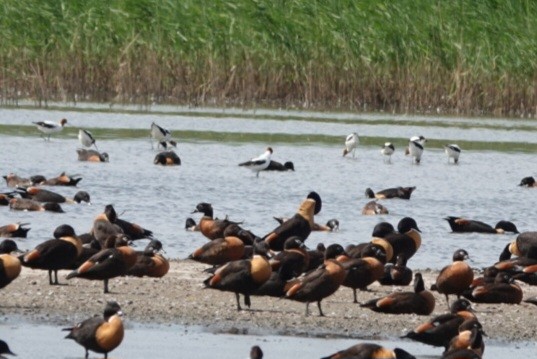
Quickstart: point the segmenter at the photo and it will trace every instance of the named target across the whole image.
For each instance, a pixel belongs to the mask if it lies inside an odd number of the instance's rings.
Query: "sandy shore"
[[[60,272],[60,282],[68,284],[59,286],[49,286],[47,272],[23,268],[20,277],[3,289],[0,313],[6,323],[19,316],[32,321],[62,325],[72,323],[101,312],[105,301],[115,299],[121,304],[128,320],[143,323],[198,325],[217,331],[236,333],[302,335],[329,337],[343,337],[373,339],[397,337],[412,329],[429,317],[425,316],[378,314],[352,303],[352,290],[342,287],[332,296],[323,301],[323,307],[326,317],[318,317],[318,312],[315,304],[310,305],[312,316],[304,317],[305,304],[283,299],[264,297],[253,297],[251,310],[236,311],[235,294],[209,289],[203,289],[202,282],[208,276],[201,271],[207,266],[186,260],[172,261],[169,274],[161,279],[123,277],[110,280],[110,294],[102,294],[102,282],[77,279],[65,280],[66,271]],[[489,338],[513,341],[534,340],[536,306],[524,303],[520,305],[494,304],[473,304]],[[400,289],[372,284],[370,292],[358,292],[360,302]],[[448,311],[444,297],[435,293],[437,303],[433,316]],[[428,288],[438,273],[433,271],[422,271]],[[522,284],[525,298],[537,295],[537,288]]]

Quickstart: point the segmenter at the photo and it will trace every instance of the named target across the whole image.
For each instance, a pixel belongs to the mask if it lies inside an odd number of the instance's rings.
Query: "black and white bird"
[[[172,140],[171,133],[170,131],[158,125],[154,122],[152,122],[150,132],[150,136],[152,148],[153,148],[153,144],[152,140],[154,139],[158,142],[157,149],[161,146],[165,149],[167,149],[168,145],[173,146],[171,147],[176,147],[176,142]]]
[[[260,176],[259,175],[259,172],[266,169],[269,165],[271,160],[271,156],[273,152],[272,148],[268,147],[265,152],[261,155],[248,161],[240,163],[239,166],[242,166],[248,168],[254,172],[256,172],[256,177]]]
[[[78,138],[82,146],[86,147],[90,147],[93,145],[98,150],[95,139],[90,131],[82,129],[79,129]]]
[[[451,158],[453,159],[454,163],[454,164],[458,164],[458,162],[461,151],[460,147],[456,144],[447,144],[445,145],[444,146],[444,150],[448,158],[448,163],[449,163]]]
[[[383,146],[382,145],[381,153],[384,157],[385,163],[386,161],[386,157],[388,163],[391,163],[391,157],[393,154],[395,150],[395,149],[394,145],[390,142],[385,142]]]
[[[357,133],[353,132],[346,137],[345,143],[345,147],[343,151],[343,156],[346,156],[347,154],[352,152],[352,156],[354,159],[355,155],[355,151],[359,143],[359,137]]]
[[[50,121],[46,121],[32,122],[38,127],[36,128],[44,134],[42,136],[44,140],[46,140],[50,141],[50,138],[51,134],[58,133],[62,131],[67,122],[67,119],[63,118],[64,119],[61,119],[59,123],[57,123]]]
[[[410,139],[408,147],[405,153],[406,155],[410,155],[413,159],[413,163],[419,164],[424,150],[424,145],[427,140],[422,136],[412,136]]]

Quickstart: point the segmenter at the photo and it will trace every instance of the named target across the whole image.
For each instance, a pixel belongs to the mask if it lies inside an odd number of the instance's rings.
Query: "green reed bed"
[[[80,1],[60,0],[4,0],[0,7],[0,96],[4,103],[15,103],[22,98],[32,98],[41,103],[52,100],[136,103],[161,103],[252,107],[257,106],[374,111],[516,115],[536,115],[537,104],[537,3],[529,0],[469,0],[449,1],[415,0],[344,0],[322,1],[294,0],[235,0],[231,1],[167,0]]]

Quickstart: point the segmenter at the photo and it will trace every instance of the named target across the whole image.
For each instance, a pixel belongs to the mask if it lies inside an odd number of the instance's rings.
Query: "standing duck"
[[[158,240],[151,240],[151,241],[142,252],[136,252],[137,258],[135,264],[127,270],[126,275],[131,276],[142,277],[144,276],[156,278],[160,278],[167,274],[170,266],[168,261],[164,256],[159,253],[163,251],[162,243]]]
[[[427,140],[422,136],[414,136],[410,138],[408,146],[405,152],[406,155],[410,155],[413,159],[413,163],[418,164],[420,164],[422,155],[424,150],[424,145]]]
[[[382,277],[384,273],[385,252],[379,252],[379,256],[381,259],[372,256],[368,256],[357,258],[353,258],[343,255],[338,257],[337,259],[343,266],[346,271],[345,281],[341,285],[351,288],[353,291],[353,302],[358,304],[356,290],[366,291],[368,286]]]
[[[343,157],[350,153],[352,153],[352,157],[355,158],[355,152],[357,147],[359,143],[359,137],[357,133],[353,132],[346,137],[345,142],[345,147],[343,151]]]
[[[123,314],[119,305],[117,302],[111,301],[106,304],[104,311],[103,317],[92,317],[81,322],[72,327],[61,329],[70,333],[64,338],[73,340],[85,348],[85,358],[88,359],[90,350],[97,353],[101,353],[105,355],[105,359],[108,358],[108,353],[112,351],[120,345],[124,336],[124,329],[121,317]]]
[[[376,312],[395,314],[409,314],[414,313],[418,315],[427,315],[431,314],[435,306],[435,298],[430,292],[425,289],[424,282],[421,273],[416,273],[414,276],[414,292],[395,292],[383,297],[370,300],[360,305],[362,307],[368,308]]]
[[[269,248],[265,242],[261,241],[254,244],[254,254],[252,258],[228,262],[216,270],[213,275],[204,281],[206,287],[235,293],[238,311],[242,310],[240,303],[240,294],[244,294],[244,302],[247,307],[251,306],[250,296],[262,285],[270,278],[272,272],[270,264],[266,257]]]
[[[533,231],[529,232],[524,232],[519,234],[515,240],[507,245],[504,250],[500,256],[500,261],[508,259],[511,257],[511,254],[517,256],[524,256],[537,259],[537,255],[535,255],[536,251],[531,248],[537,248],[537,231]]]
[[[306,303],[306,310],[305,315],[309,316],[309,304],[312,302],[317,302],[320,316],[324,316],[321,306],[321,301],[325,298],[333,294],[344,282],[346,275],[346,271],[342,264],[335,259],[340,255],[345,254],[343,247],[338,244],[333,244],[327,247],[325,254],[325,259],[323,265],[304,275],[288,282],[285,288],[286,293],[285,297],[292,300]]]
[[[471,307],[471,303],[465,299],[459,299],[452,303],[451,308],[449,313],[438,315],[422,324],[406,334],[401,338],[407,338],[426,344],[434,346],[442,346],[447,350],[450,340],[458,334],[460,325],[466,320],[475,319],[476,317]]]
[[[51,121],[47,121],[31,122],[36,125],[37,129],[41,132],[42,132],[42,139],[50,141],[50,136],[55,133],[58,133],[62,131],[64,126],[67,124],[67,119],[63,118],[57,123]]]
[[[453,232],[461,233],[464,232],[494,233],[502,234],[506,232],[519,233],[515,225],[511,222],[502,220],[498,222],[494,228],[491,226],[483,222],[475,220],[471,220],[460,217],[449,216],[443,219],[447,220]]]
[[[456,144],[448,144],[444,145],[444,150],[446,154],[448,159],[448,163],[450,163],[450,159],[453,159],[454,164],[458,164],[458,162],[460,155],[461,151],[460,147]]]
[[[387,261],[394,263],[398,255],[400,254],[404,255],[407,260],[413,256],[421,246],[421,238],[420,231],[415,220],[410,217],[403,217],[398,224],[398,233],[393,233],[387,234],[384,238],[391,246],[393,250],[393,256]]]
[[[28,223],[22,223],[18,222],[20,223],[13,223],[6,225],[0,227],[0,237],[7,238],[26,238],[27,234],[30,230],[30,228],[27,228],[23,227],[30,224]]]
[[[243,162],[238,165],[249,169],[256,173],[256,177],[259,177],[259,172],[264,170],[268,167],[270,163],[273,150],[271,147],[268,147],[265,152],[261,155],[248,161]]]
[[[454,294],[459,298],[465,290],[469,288],[473,281],[474,276],[472,268],[466,263],[463,261],[469,258],[468,252],[463,249],[459,249],[454,252],[452,259],[454,261],[449,265],[444,267],[437,276],[436,283],[436,288],[438,292],[445,295],[449,307],[449,301],[448,294]]]
[[[15,256],[11,254],[15,252],[20,252],[15,241],[8,239],[4,239],[0,244],[0,289],[3,288],[13,281],[14,279],[18,277],[21,271],[21,265],[20,260]]]
[[[67,275],[66,279],[70,279],[76,277],[91,280],[103,280],[104,288],[104,294],[109,293],[109,288],[108,283],[110,279],[120,276],[126,275],[129,269],[136,263],[137,255],[135,251],[128,245],[124,235],[118,235],[114,238],[115,242],[115,248],[105,248],[94,255],[76,269]]]
[[[412,281],[413,273],[411,269],[407,267],[407,259],[403,254],[399,254],[396,258],[396,263],[394,264],[388,263],[384,268],[384,274],[379,280],[380,285],[390,285],[405,286],[409,285]]]
[[[224,237],[224,232],[227,227],[232,224],[241,224],[238,222],[233,222],[228,220],[227,218],[223,220],[213,218],[213,206],[209,203],[202,202],[197,205],[195,209],[192,213],[203,213],[203,215],[199,221],[198,225],[199,229],[203,235],[207,238],[211,240]]]
[[[287,266],[293,273],[292,277],[297,277],[307,270],[309,267],[309,255],[303,242],[300,237],[294,236],[287,239],[284,245],[284,250],[273,256],[269,261],[273,271],[278,271],[283,266]]]
[[[322,359],[388,359],[386,358],[395,359],[416,359],[415,357],[402,349],[396,348],[392,350],[373,343],[361,343],[328,356],[321,358]]]
[[[95,146],[95,148],[98,152],[98,150],[95,139],[90,131],[83,129],[79,129],[78,136],[79,142],[80,142],[82,146],[87,147]]]
[[[282,172],[287,171],[295,171],[294,165],[292,161],[288,161],[283,164],[279,162],[271,160],[267,168],[263,169],[266,171],[278,171]]]
[[[19,257],[23,266],[35,269],[42,269],[48,271],[49,281],[49,285],[59,285],[57,271],[63,269],[69,269],[82,252],[82,243],[75,233],[74,229],[69,225],[61,225],[55,229],[54,234],[55,238],[46,241],[40,244],[30,251],[24,254]],[[51,276],[54,271],[54,282]]]
[[[262,238],[268,243],[271,250],[279,251],[283,250],[284,243],[290,236],[299,236],[304,242],[311,232],[314,225],[314,215],[320,212],[322,205],[320,196],[315,192],[311,192],[308,196],[308,198],[302,202],[296,214],[288,220],[281,224]]]
[[[201,247],[195,250],[188,258],[199,262],[214,265],[222,265],[228,262],[238,260],[243,258],[245,251],[245,245],[238,237],[232,236],[227,236],[227,237],[215,239],[206,243]]]
[[[390,142],[385,142],[381,149],[381,153],[384,157],[384,161],[390,163],[391,163],[391,157],[395,151],[395,149],[394,145]],[[386,159],[387,157],[387,161]]]

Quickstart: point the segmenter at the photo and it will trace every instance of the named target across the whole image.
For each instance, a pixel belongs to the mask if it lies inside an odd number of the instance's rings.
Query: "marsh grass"
[[[53,100],[76,102],[87,101],[152,104],[161,103],[252,107],[256,106],[412,113],[492,114],[506,116],[534,116],[537,110],[537,2],[480,0],[436,1],[425,0],[375,1],[238,0],[232,1],[163,0],[83,1],[51,0],[5,0],[0,7],[0,96],[3,103],[16,104],[21,98],[31,98],[43,105]]]

